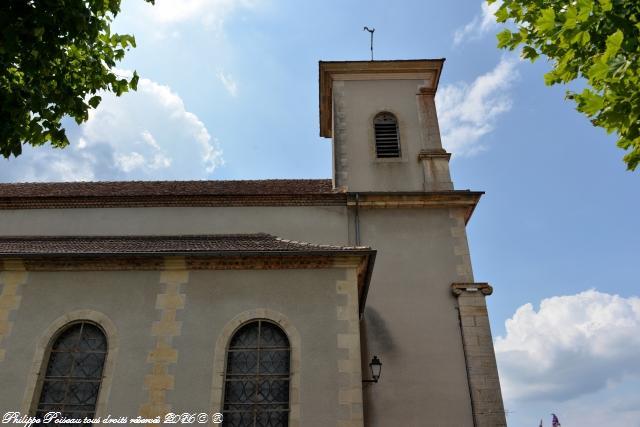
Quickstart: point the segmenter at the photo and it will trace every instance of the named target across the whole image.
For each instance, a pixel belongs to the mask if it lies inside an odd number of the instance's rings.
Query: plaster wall
[[[101,235],[164,235],[199,234],[267,233],[287,239],[323,244],[345,244],[348,235],[347,208],[338,206],[291,206],[287,207],[162,207],[138,208],[0,210],[0,235],[12,236]]]
[[[340,348],[340,334],[346,333],[345,322],[336,315],[339,305],[357,318],[357,301],[346,308],[344,290],[356,295],[356,271],[351,268],[331,268],[327,269],[279,270],[188,271],[179,274],[186,280],[174,281],[162,271],[68,271],[28,272],[20,291],[22,305],[12,314],[13,326],[11,333],[2,343],[7,355],[0,365],[0,413],[19,410],[34,396],[25,396],[37,346],[42,334],[57,319],[69,312],[89,310],[101,313],[114,323],[119,348],[114,366],[111,389],[105,412],[117,416],[137,417],[141,407],[150,399],[149,376],[153,377],[151,352],[155,347],[159,328],[158,322],[167,310],[168,299],[157,296],[167,294],[172,282],[178,283],[178,295],[182,295],[174,310],[176,325],[169,347],[174,353],[166,374],[172,378],[163,389],[165,403],[172,412],[210,412],[215,345],[225,326],[239,313],[254,309],[258,313],[269,311],[280,313],[299,334],[299,394],[296,425],[315,426],[338,425],[340,420],[351,420],[362,425],[362,403],[349,406],[346,412],[340,398],[344,381],[339,362],[349,351]],[[360,378],[359,365],[357,371],[349,374]],[[352,350],[359,354],[359,347]]]
[[[379,249],[363,322],[363,367],[376,354],[384,364],[382,382],[364,388],[365,422],[366,426],[381,426],[398,425],[400,419],[405,426],[433,425],[457,427],[473,425],[470,397],[466,374],[464,354],[455,299],[451,292],[451,282],[470,279],[470,264],[465,253],[466,238],[455,236],[458,216],[456,210],[442,209],[362,209],[359,214],[360,220],[361,243]]]
[[[430,143],[436,148],[440,146],[438,130],[429,135],[422,123],[421,114],[432,114],[435,119],[435,105],[428,103],[433,111],[425,112],[420,110],[419,93],[421,88],[428,84],[423,80],[349,80],[333,82],[333,96],[334,174],[337,187],[345,187],[352,192],[375,191],[425,191],[424,169],[418,158],[421,149],[426,149]],[[373,121],[376,114],[387,111],[393,113],[398,121],[401,151],[401,158],[377,159],[375,152],[375,139]]]
[[[142,384],[144,379],[147,353],[152,344],[152,338],[150,334],[151,323],[156,317],[154,304],[158,286],[159,272],[126,271],[122,272],[28,272],[26,280],[20,287],[21,307],[13,313],[14,321],[11,335],[3,342],[7,357],[0,365],[0,413],[28,409],[33,396],[25,396],[34,362],[42,368],[42,361],[34,361],[37,347],[42,339],[49,340],[43,335],[56,320],[76,310],[91,310],[102,313],[111,320],[115,327],[120,350],[118,354],[121,359],[116,361],[108,407],[115,412],[137,415],[137,403],[143,400]]]

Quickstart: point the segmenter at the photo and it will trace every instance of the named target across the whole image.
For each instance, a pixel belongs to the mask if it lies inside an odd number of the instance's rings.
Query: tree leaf
[[[506,22],[509,17],[508,9],[507,8],[505,4],[504,4],[496,11],[495,15],[497,22],[500,23]]]
[[[507,29],[505,29],[497,34],[498,43],[498,47],[500,48],[504,48],[509,47],[511,41],[512,33]]]
[[[97,96],[93,96],[88,100],[88,104],[93,108],[97,108],[97,107],[100,103],[102,99],[101,97],[96,95]]]
[[[623,32],[619,28],[616,32],[608,36],[606,40],[606,49],[604,55],[606,59],[613,57],[620,49],[624,36]]]
[[[541,16],[535,23],[539,31],[544,32],[550,31],[550,30],[554,29],[556,24],[555,19],[556,18],[555,11],[550,8],[542,11]]]
[[[577,10],[574,6],[569,6],[565,14],[566,18],[566,20],[563,26],[563,28],[568,29],[572,29],[576,27],[578,22],[577,21]]]
[[[606,77],[609,71],[609,67],[607,63],[604,59],[605,58],[601,58],[596,60],[592,66],[588,69],[587,75],[590,81],[595,81],[603,79]]]
[[[577,0],[578,10],[578,15],[577,19],[581,22],[582,22],[588,19],[593,9],[594,4],[592,0]]]
[[[589,116],[594,116],[603,108],[604,104],[604,98],[601,96],[594,93],[590,89],[585,89],[581,94],[575,97],[579,100],[579,107],[580,111],[584,112]]]
[[[613,5],[612,4],[611,0],[599,0],[599,3],[603,11],[607,12],[608,11],[612,10]]]
[[[133,90],[137,90],[137,88],[139,80],[139,76],[136,71],[134,71],[133,76],[130,82],[129,83],[130,88]]]
[[[135,38],[130,35],[111,34],[110,24],[120,9],[121,0],[65,0],[25,1],[11,0],[7,6],[1,6],[0,64],[4,64],[0,72],[0,154],[6,157],[21,155],[23,143],[38,147],[48,142],[55,147],[64,147],[70,144],[62,125],[62,118],[67,116],[79,123],[87,121],[89,109],[97,107],[102,98],[95,94],[110,91],[119,94],[136,89],[138,78],[137,73],[130,79],[119,79],[114,73],[113,69],[129,47],[135,47]],[[14,6],[24,2],[28,6]]]
[[[590,40],[590,36],[588,32],[584,31],[579,31],[581,32],[576,33],[571,40],[572,43],[577,43],[582,46],[585,46]]]
[[[504,0],[501,8],[505,8],[517,29],[505,30],[498,35],[498,47],[511,50],[522,44],[521,58],[534,60],[539,55],[545,55],[555,67],[544,75],[544,80],[547,85],[570,82],[578,78],[585,78],[587,87],[579,94],[568,92],[566,98],[575,102],[578,110],[590,119],[594,125],[619,135],[618,146],[628,151],[624,158],[629,170],[634,170],[640,162],[640,2],[636,0]]]
[[[527,46],[523,47],[521,56],[522,58],[531,60],[531,62],[535,61],[539,56],[539,54],[536,50],[536,49],[530,46]]]

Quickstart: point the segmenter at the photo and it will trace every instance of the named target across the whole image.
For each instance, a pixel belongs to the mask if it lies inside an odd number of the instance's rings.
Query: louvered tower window
[[[53,342],[49,352],[49,358],[44,375],[36,412],[36,416],[42,419],[47,412],[61,412],[64,417],[77,419],[94,418],[98,396],[102,379],[102,374],[107,352],[107,341],[103,332],[97,325],[87,322],[78,322],[66,327]]]
[[[397,119],[392,113],[384,112],[375,116],[374,120],[376,155],[379,158],[396,158],[400,157],[400,145]]]
[[[289,409],[290,345],[287,336],[279,326],[267,320],[255,320],[241,327],[232,337],[228,350],[225,377],[224,408],[224,420],[223,425],[237,427],[288,427]]]

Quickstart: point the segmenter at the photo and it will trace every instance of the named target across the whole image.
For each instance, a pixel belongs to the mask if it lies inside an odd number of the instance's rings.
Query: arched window
[[[256,320],[242,326],[232,337],[228,348],[224,394],[224,425],[237,427],[272,426],[287,426],[289,415],[290,346],[287,336],[279,326],[267,320]]]
[[[374,119],[375,141],[376,156],[379,158],[396,158],[400,157],[400,146],[398,124],[396,117],[392,114],[387,112],[383,112],[376,115]]]
[[[41,385],[41,390],[35,415],[41,419],[47,412],[60,412],[68,418],[80,419],[85,417],[94,418],[96,405],[102,379],[102,373],[107,353],[107,341],[104,333],[97,325],[85,321],[81,321],[70,325],[63,329],[52,343],[49,353],[49,358]]]

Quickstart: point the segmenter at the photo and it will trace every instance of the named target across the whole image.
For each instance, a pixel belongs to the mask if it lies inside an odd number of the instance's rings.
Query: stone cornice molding
[[[493,288],[488,283],[484,282],[479,282],[477,283],[454,283],[451,285],[452,293],[457,296],[463,295],[463,293],[471,294],[472,293],[480,293],[486,296],[493,294]]]
[[[12,271],[11,265],[21,263],[26,271],[81,271],[138,270],[162,270],[167,256],[184,256],[186,269],[193,270],[261,270],[284,269],[316,269],[360,267],[362,263],[368,263],[371,254],[353,255],[346,254],[290,255],[268,255],[206,256],[175,254],[161,254],[163,255],[140,256],[125,255],[85,256],[80,255],[50,256],[51,255],[9,258],[1,259],[5,263],[1,266],[0,271]]]
[[[443,149],[426,149],[420,151],[418,155],[418,160],[425,160],[433,158],[444,158],[447,160],[449,160],[452,154],[447,152]]]
[[[437,90],[434,88],[421,88],[419,93],[420,95],[424,95],[432,97],[435,96]]]
[[[467,223],[484,192],[478,192],[455,190],[451,191],[423,192],[394,192],[374,193],[368,192],[348,193],[347,206],[365,209],[370,208],[462,208],[466,209],[465,216],[465,223]]]
[[[214,195],[192,196],[170,195],[138,196],[71,196],[49,197],[0,197],[0,210],[33,209],[60,209],[83,208],[115,208],[128,207],[133,208],[156,207],[233,207],[256,206],[344,206],[346,195],[342,193],[327,193],[325,194],[262,195],[228,195],[218,196]]]
[[[286,207],[307,206],[356,206],[355,193],[347,193],[344,187],[334,193],[318,194],[248,196],[244,195],[209,196],[181,196],[177,195],[122,197],[97,196],[93,197],[78,196],[58,197],[0,197],[0,210],[43,209],[109,208],[193,207],[235,207],[282,206]],[[465,222],[469,220],[474,209],[484,192],[460,190],[420,192],[388,192],[382,193],[360,192],[358,205],[363,208],[390,208],[409,207],[416,208],[439,207],[467,207]],[[449,153],[434,152],[425,155],[432,157],[440,157],[449,156]]]

